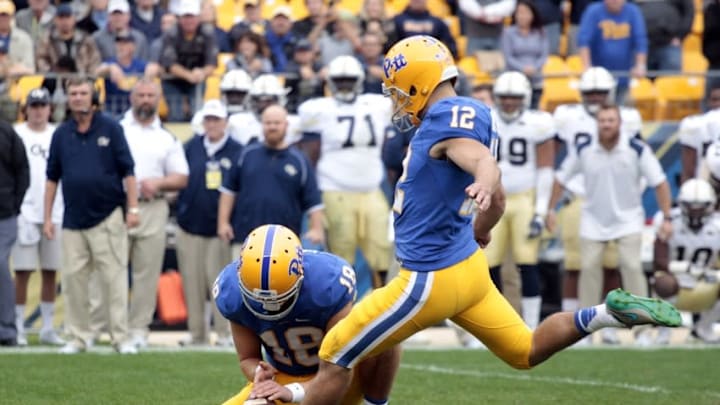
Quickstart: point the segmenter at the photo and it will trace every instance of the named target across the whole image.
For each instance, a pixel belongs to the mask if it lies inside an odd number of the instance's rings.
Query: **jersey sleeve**
[[[323,308],[326,319],[330,319],[350,303],[354,302],[356,296],[355,271],[346,261],[332,254],[319,252],[314,254],[313,268],[309,271],[322,272],[323,277],[312,279],[316,282],[322,282],[322,287],[317,290],[313,289],[314,292],[313,297],[317,307]]]
[[[638,110],[634,108],[623,108],[622,113],[622,131],[630,138],[638,136],[641,136],[642,128],[642,119],[640,114]]]
[[[694,149],[700,149],[704,137],[702,133],[704,128],[701,123],[702,119],[702,116],[689,116],[680,121],[678,132],[678,139],[681,145],[684,145]]]
[[[238,312],[242,307],[242,302],[241,293],[238,286],[237,270],[238,262],[234,260],[222,270],[214,282],[212,290],[212,295],[219,312],[227,319],[233,321],[238,322],[239,317]]]
[[[552,117],[549,113],[542,111],[537,111],[534,118],[533,123],[533,129],[535,132],[536,138],[535,140],[536,144],[540,144],[546,141],[551,139],[555,137],[556,131],[554,121]]]
[[[318,139],[322,133],[323,127],[326,123],[323,122],[323,116],[321,102],[322,99],[312,99],[303,103],[298,107],[299,125],[299,130],[303,140]]]
[[[567,134],[567,127],[569,124],[569,120],[567,111],[567,106],[563,105],[559,105],[556,109],[553,115],[554,127],[556,134],[557,139],[565,143],[569,146],[572,145],[568,143]]]
[[[432,144],[451,138],[468,138],[478,141],[493,151],[497,143],[497,131],[489,108],[471,99],[460,98],[444,99],[433,106],[425,119],[429,121],[429,125],[423,131],[423,135],[431,140]]]

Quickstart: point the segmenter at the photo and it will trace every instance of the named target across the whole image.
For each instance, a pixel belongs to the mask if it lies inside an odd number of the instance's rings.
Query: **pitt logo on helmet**
[[[401,70],[407,66],[408,62],[403,54],[399,54],[391,58],[385,58],[383,66],[385,77],[389,79],[391,77],[391,73],[395,73]]]

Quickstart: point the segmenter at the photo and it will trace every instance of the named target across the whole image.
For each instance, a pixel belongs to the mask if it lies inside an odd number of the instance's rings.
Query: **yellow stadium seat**
[[[102,77],[98,77],[95,81],[94,85],[95,91],[97,91],[100,104],[102,106],[105,102],[106,97],[105,88],[105,79]]]
[[[215,11],[216,17],[216,25],[226,31],[229,31],[232,26],[244,17],[244,2],[241,0],[222,0],[218,5],[217,2]]]
[[[339,9],[347,10],[351,12],[355,15],[359,15],[359,14],[362,9],[363,4],[363,0],[340,0],[335,3]]]
[[[220,76],[212,75],[206,79],[205,85],[205,89],[204,100],[207,101],[213,99],[220,99]]]
[[[565,61],[561,57],[554,55],[550,55],[547,60],[542,69],[542,73],[547,76],[565,76],[570,73],[569,69]]]
[[[467,41],[467,37],[465,36],[459,36],[455,38],[458,52],[458,58],[461,58],[466,56]]]
[[[682,71],[685,73],[703,73],[707,72],[709,63],[708,62],[704,55],[699,52],[682,52]]]
[[[464,72],[468,76],[472,79],[479,76],[481,70],[478,64],[477,58],[472,56],[465,56],[459,60],[457,64],[458,68]]]
[[[691,34],[687,35],[683,42],[683,52],[702,52],[702,43],[701,36],[697,34],[689,33]]]
[[[391,14],[396,14],[400,13],[406,8],[408,3],[409,3],[409,0],[387,0],[386,2],[386,6],[391,10]]]
[[[11,84],[9,91],[10,100],[21,103],[19,104],[24,104],[28,94],[30,91],[41,86],[44,79],[44,75],[27,75],[19,78],[15,83]]]
[[[573,78],[549,78],[544,80],[544,90],[539,104],[541,109],[552,113],[558,105],[572,103],[578,103],[581,99],[578,87],[578,80]]]
[[[428,0],[427,3],[428,11],[433,15],[442,19],[447,17],[451,15],[449,6],[445,0]]]
[[[679,120],[687,116],[701,112],[701,103],[704,92],[705,81],[703,78],[679,76],[667,76],[656,79],[655,84],[658,96],[658,113],[655,119],[662,120]]]
[[[581,59],[579,55],[574,55],[567,57],[566,62],[567,67],[570,72],[576,75],[580,75],[585,71],[584,66]]]
[[[451,15],[449,16],[444,18],[443,20],[449,28],[451,35],[455,38],[459,37],[461,34],[461,30],[460,21],[459,17]]]
[[[645,121],[654,120],[656,116],[657,92],[653,83],[653,82],[646,78],[638,79],[633,78],[630,82],[630,97],[634,105],[638,110]]]
[[[702,9],[698,9],[700,10],[696,10],[692,25],[691,32],[695,34],[702,35],[704,28],[704,18],[702,13]]]
[[[213,75],[217,76],[221,76],[225,73],[226,69],[227,63],[234,55],[233,53],[218,53],[217,58],[217,65],[214,71],[213,70]]]

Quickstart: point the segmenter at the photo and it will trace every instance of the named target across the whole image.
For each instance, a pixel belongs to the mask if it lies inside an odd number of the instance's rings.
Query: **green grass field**
[[[405,350],[402,365],[391,396],[391,404],[683,404],[720,404],[720,349],[706,349],[667,349],[659,350],[591,349],[565,351],[533,371],[526,372],[513,370],[485,351],[449,350],[437,351]],[[133,356],[91,353],[73,356],[64,356],[46,353],[21,353],[0,350],[0,404],[218,404],[235,394],[244,383],[235,354],[231,352],[201,352],[167,351],[148,352]]]

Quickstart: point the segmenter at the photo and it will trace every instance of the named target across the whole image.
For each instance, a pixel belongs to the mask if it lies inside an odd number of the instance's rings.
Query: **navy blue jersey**
[[[304,277],[297,302],[293,308],[283,319],[272,321],[260,319],[248,310],[242,298],[237,272],[238,260],[226,266],[216,280],[213,292],[218,309],[225,318],[253,331],[261,340],[267,356],[267,361],[280,371],[292,375],[305,375],[317,373],[319,360],[317,354],[326,331],[329,320],[355,299],[355,272],[346,261],[332,254],[309,250],[305,250],[303,254]]]
[[[497,137],[489,108],[477,100],[463,97],[452,97],[440,101],[431,106],[411,141],[404,163],[405,169],[397,185],[394,206],[395,219],[394,224],[397,255],[404,267],[416,271],[434,271],[456,264],[471,255],[478,247],[473,235],[472,222],[473,201],[465,195],[465,188],[473,182],[475,178],[447,159],[434,159],[429,156],[430,147],[441,141],[451,138],[469,138],[479,141],[495,153]]]

